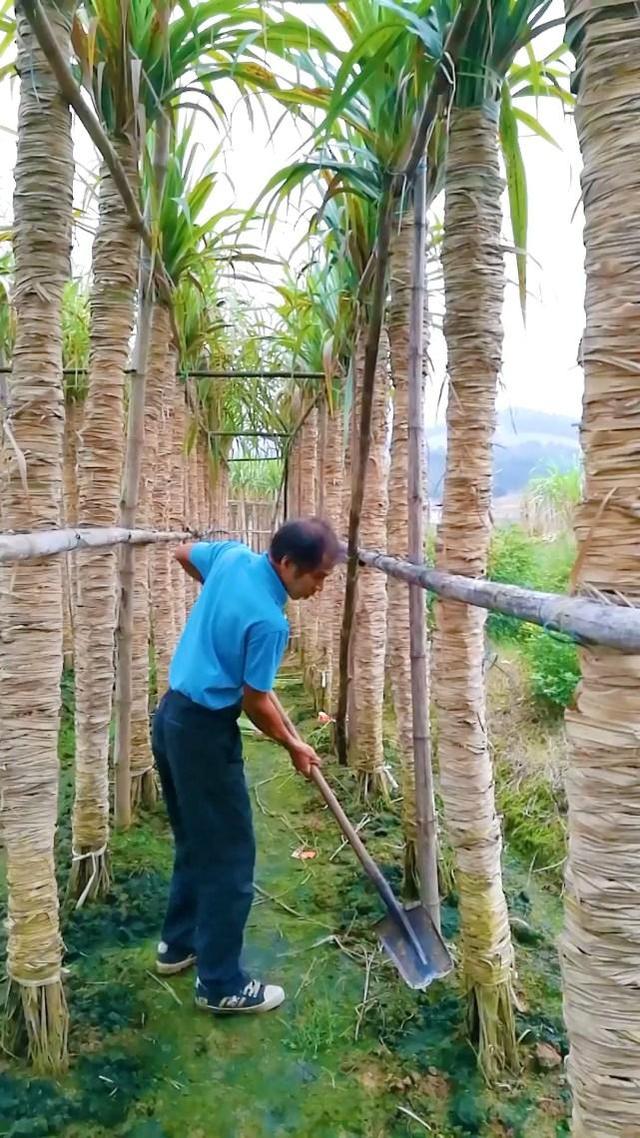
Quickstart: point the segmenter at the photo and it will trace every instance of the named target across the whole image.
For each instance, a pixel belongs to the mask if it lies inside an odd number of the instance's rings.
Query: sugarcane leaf
[[[543,139],[551,145],[560,150],[560,146],[549,132],[542,125],[536,117],[517,107],[513,107],[514,118],[524,126],[528,127],[534,134]]]
[[[528,222],[528,200],[525,168],[520,147],[517,123],[507,83],[503,83],[499,123],[500,139],[505,166],[511,225],[516,253],[516,260],[520,301],[523,317],[526,318],[526,257]]]

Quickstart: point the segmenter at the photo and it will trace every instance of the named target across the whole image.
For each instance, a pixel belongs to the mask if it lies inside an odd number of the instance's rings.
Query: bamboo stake
[[[336,717],[336,748],[340,764],[347,764],[347,719],[349,676],[349,655],[355,607],[358,560],[358,539],[367,465],[369,454],[374,382],[385,303],[385,294],[391,232],[396,195],[403,191],[414,178],[419,162],[423,158],[429,132],[438,112],[440,98],[451,86],[457,58],[465,42],[480,0],[470,0],[461,6],[452,24],[433,80],[425,97],[418,124],[410,141],[406,163],[399,172],[385,177],[380,208],[366,342],[357,459],[354,470],[348,532],[348,549],[345,593],[339,657],[340,675],[338,702]],[[369,284],[370,264],[365,270],[360,285],[361,292]]]
[[[134,557],[131,543],[122,546],[120,573],[120,600],[116,642],[115,740],[114,749],[115,790],[114,821],[118,828],[127,828],[131,822],[130,759],[132,688],[132,649],[134,586]],[[130,400],[121,509],[122,528],[133,528],[138,503],[144,436],[146,374],[154,300],[154,254],[147,251],[141,264],[140,304],[134,363],[135,367]],[[169,120],[163,113],[157,121],[154,159],[156,200],[161,201],[168,160],[169,136]]]
[[[437,848],[437,819],[435,805],[429,724],[429,679],[427,661],[427,635],[424,591],[416,585],[409,585],[409,616],[413,741],[416,795],[418,871],[421,901],[429,913],[436,927],[440,929],[440,913]],[[414,244],[412,264],[410,323],[409,336],[408,417],[408,555],[411,562],[421,564],[424,557],[424,514],[422,469],[424,417],[422,376],[423,363],[426,217],[426,170],[424,161],[419,164],[414,185]]]
[[[130,777],[131,714],[132,696],[132,648],[134,589],[135,574],[132,545],[125,545],[121,551],[119,613],[116,634],[116,665],[114,762],[115,782],[114,821],[117,828],[127,828],[131,822]],[[137,508],[144,436],[144,411],[147,361],[150,337],[153,303],[150,263],[148,258],[141,274],[141,298],[136,346],[137,373],[134,377],[130,398],[125,461],[120,519],[123,528],[133,528]]]

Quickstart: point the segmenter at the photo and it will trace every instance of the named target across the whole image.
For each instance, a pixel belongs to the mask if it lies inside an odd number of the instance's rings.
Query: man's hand
[[[290,753],[293,764],[296,770],[306,778],[310,778],[312,767],[321,767],[321,759],[310,745],[299,740],[294,747],[290,747]]]
[[[303,741],[272,692],[259,692],[245,684],[243,705],[245,712],[256,727],[269,738],[283,746],[289,753],[295,768],[305,777],[309,777],[312,766],[321,766],[321,760],[312,747]]]

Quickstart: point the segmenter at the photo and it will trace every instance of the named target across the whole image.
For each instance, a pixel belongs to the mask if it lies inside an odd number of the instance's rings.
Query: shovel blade
[[[424,960],[420,956],[406,931],[399,922],[390,916],[385,917],[375,926],[375,930],[386,952],[407,985],[413,989],[420,990],[429,986],[434,980],[441,979],[453,970],[453,962],[448,950],[426,909],[421,904],[405,907],[404,911],[422,949]]]

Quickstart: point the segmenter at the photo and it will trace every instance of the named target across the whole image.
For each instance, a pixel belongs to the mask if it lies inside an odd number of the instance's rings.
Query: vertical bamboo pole
[[[330,619],[330,589],[327,582],[323,593],[311,602],[316,612],[316,654],[314,672],[314,698],[320,710],[328,711],[328,687],[330,668],[330,651],[332,644],[332,632]],[[318,407],[318,440],[316,456],[316,501],[315,512],[322,517],[326,512],[326,454],[328,443],[328,409],[326,394],[320,401]]]
[[[414,762],[415,766],[418,870],[421,900],[436,926],[440,928],[440,913],[437,859],[437,821],[435,808],[429,725],[429,684],[425,592],[415,586],[409,586],[410,651]],[[419,164],[414,185],[414,241],[411,282],[411,302],[409,340],[409,400],[408,511],[409,560],[417,564],[424,562],[424,536],[423,465],[424,451],[423,361],[426,219],[426,172],[424,161]]]
[[[283,494],[282,499],[282,521],[288,520],[290,503],[290,451],[287,449],[284,460],[282,490]],[[278,504],[277,502],[273,526],[274,530],[278,528]]]
[[[229,477],[230,473],[229,469],[229,465],[226,459],[222,457],[219,468],[219,496],[218,517],[214,519],[223,530],[229,529],[229,498],[230,490]]]
[[[201,533],[206,528],[207,518],[206,491],[207,470],[206,467],[207,462],[205,452],[205,446],[202,436],[200,436],[196,445],[196,500],[197,526]]]
[[[247,510],[246,491],[244,486],[241,485],[239,495],[239,520],[238,524],[240,532],[240,539],[243,544],[248,544],[248,533]]]
[[[348,551],[344,607],[340,646],[340,682],[336,722],[336,741],[339,760],[344,765],[347,761],[347,715],[349,680],[349,655],[356,600],[356,586],[358,567],[358,542],[366,473],[370,447],[373,397],[381,331],[385,305],[385,294],[393,212],[392,184],[389,179],[385,187],[380,207],[380,218],[378,228],[376,268],[367,331],[359,427],[359,437],[352,442],[357,445],[358,456],[354,468],[353,484],[349,516]]]
[[[297,518],[299,513],[298,501],[299,497],[299,486],[300,450],[298,433],[293,440],[289,440],[286,453],[287,479],[284,517],[285,521]],[[300,602],[289,600],[287,606],[287,614],[290,626],[290,645],[292,652],[300,654],[301,648],[301,623]]]
[[[63,517],[65,525],[78,525],[77,454],[78,402],[70,398],[65,405],[64,449],[63,468]],[[70,670],[73,666],[75,603],[76,557],[72,552],[65,557],[62,569],[63,589],[63,647],[64,667]]]
[[[172,551],[168,545],[160,545],[152,549],[150,579],[153,642],[155,653],[158,698],[164,693],[168,686],[168,676],[171,659],[176,641],[176,631],[172,585]],[[172,511],[172,486],[176,372],[176,346],[170,341],[167,353],[160,413],[161,417],[156,471],[153,489],[153,511],[155,527],[160,530],[169,529]]]
[[[328,411],[326,397],[320,400],[318,407],[318,438],[316,458],[316,511],[321,517],[324,513],[325,505],[325,453],[327,445]]]
[[[156,572],[150,573],[150,567],[155,565],[155,555],[168,554],[168,549],[141,547],[134,554],[134,589],[133,612],[131,738],[130,778],[132,811],[134,815],[138,806],[153,806],[157,798],[157,789],[151,749],[149,708],[150,690],[149,659],[152,609],[154,621],[167,596],[166,586],[160,599],[150,585],[150,576],[157,583]],[[158,454],[162,432],[161,425],[164,405],[167,399],[167,367],[171,334],[169,308],[156,299],[153,309],[149,350],[146,372],[144,434],[144,446],[135,523],[150,529],[158,523],[154,511],[154,495],[159,472]]]
[[[357,347],[356,343],[349,366],[352,385],[351,407],[348,416],[344,402],[340,414],[340,426],[342,454],[342,473],[340,502],[337,519],[337,532],[342,540],[347,533],[354,462],[355,408],[355,379]],[[333,679],[331,712],[335,713],[339,696],[340,672],[340,652],[345,594],[346,568],[344,564],[338,564],[334,571],[335,586],[337,601],[333,616]],[[351,708],[347,707],[347,722],[352,721]],[[349,695],[353,694],[349,683]]]
[[[319,418],[317,404],[314,399],[300,432],[300,516],[311,517],[317,512],[317,488],[318,424]],[[318,675],[318,616],[315,597],[302,604],[300,610],[302,641],[302,657],[304,680],[315,700]]]
[[[134,576],[134,548],[126,543],[121,549],[119,614],[116,637],[115,745],[114,752],[115,786],[114,821],[117,828],[126,828],[131,824],[130,761],[131,731]],[[128,421],[120,523],[125,528],[134,528],[137,507],[144,440],[145,389],[154,299],[154,258],[144,250],[140,278],[140,303]],[[161,200],[168,159],[169,137],[169,120],[164,114],[157,120],[154,161],[157,198]]]
[[[117,828],[127,828],[131,823],[131,799],[130,794],[131,772],[131,739],[133,623],[133,613],[135,580],[133,547],[125,544],[120,551],[120,590],[118,623],[116,633],[116,660],[114,771],[115,779],[114,823]],[[126,528],[134,528],[144,443],[144,414],[147,360],[150,341],[153,301],[152,267],[151,258],[143,255],[143,266],[141,271],[140,306],[129,407],[123,487],[120,515],[120,525]]]

